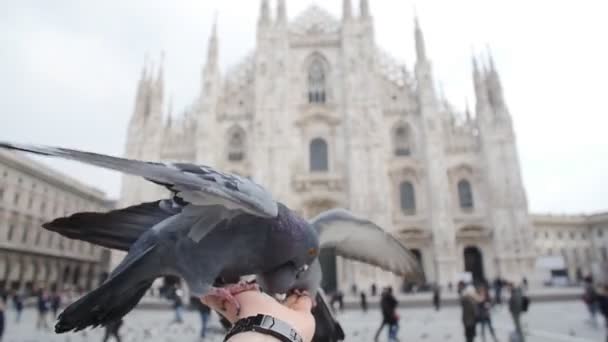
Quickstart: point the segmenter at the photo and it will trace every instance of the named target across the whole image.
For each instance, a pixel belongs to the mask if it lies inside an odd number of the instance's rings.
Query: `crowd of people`
[[[493,299],[490,294],[490,286],[486,283],[482,283],[477,286],[471,284],[467,285],[461,282],[458,286],[462,311],[462,322],[464,329],[465,340],[468,342],[473,342],[477,335],[477,328],[480,327],[482,341],[486,341],[486,328],[494,342],[498,341],[492,322],[492,307],[503,304],[503,288],[507,288],[509,292],[508,307],[515,329],[510,337],[510,341],[525,342],[525,336],[522,325],[522,315],[527,312],[530,304],[530,298],[525,294],[526,282],[522,281],[522,285],[517,285],[513,283],[498,279],[492,283],[495,295]]]

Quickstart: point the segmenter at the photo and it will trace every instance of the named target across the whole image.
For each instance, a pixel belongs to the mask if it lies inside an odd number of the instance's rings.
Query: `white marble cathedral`
[[[345,207],[380,224],[411,248],[420,260],[429,282],[453,283],[465,269],[477,279],[501,277],[518,281],[533,268],[534,256],[533,230],[522,180],[511,116],[504,98],[499,75],[491,60],[473,63],[473,80],[476,98],[475,113],[460,113],[437,95],[430,57],[426,53],[422,30],[417,23],[413,33],[417,59],[413,70],[397,63],[375,43],[374,22],[367,0],[361,0],[355,15],[350,0],[343,0],[343,16],[339,20],[317,6],[311,6],[293,20],[288,20],[285,0],[278,0],[275,16],[267,0],[262,0],[257,29],[257,47],[237,66],[224,74],[219,67],[219,44],[214,25],[209,41],[207,58],[202,74],[200,95],[179,118],[166,118],[162,68],[156,72],[144,69],[138,88],[134,113],[129,126],[126,156],[150,160],[189,161],[206,164],[247,176],[265,186],[279,199],[309,217],[331,207]],[[398,281],[380,270],[325,255],[323,260],[327,287],[350,288],[354,283],[361,287]],[[127,176],[123,181],[122,205],[153,199],[162,194],[164,189]]]

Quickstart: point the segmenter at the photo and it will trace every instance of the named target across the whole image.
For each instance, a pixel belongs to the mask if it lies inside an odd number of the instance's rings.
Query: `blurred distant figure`
[[[171,322],[180,324],[183,323],[183,298],[182,300],[183,293],[179,285],[177,284],[176,284],[172,295],[173,305],[175,315],[174,320]]]
[[[107,342],[111,336],[113,336],[117,342],[121,342],[121,339],[119,333],[120,328],[123,323],[123,319],[118,319],[120,320],[116,321],[110,323],[105,326],[105,332],[103,340],[103,342]]]
[[[441,289],[439,285],[440,284],[435,284],[433,288],[433,299],[432,297],[434,307],[436,311],[439,311],[441,306]]]
[[[462,291],[461,300],[462,317],[462,321],[464,329],[464,333],[466,342],[473,342],[475,338],[476,334],[476,326],[478,315],[478,301],[476,291],[472,285],[467,285]]]
[[[40,289],[37,300],[37,306],[38,316],[36,326],[37,330],[38,329],[50,330],[47,319],[47,315],[49,310],[49,302],[50,300],[48,292],[44,289]]]
[[[367,312],[368,306],[367,302],[367,298],[365,292],[362,291],[360,294],[360,302],[361,308],[363,312]]]
[[[0,298],[0,341],[2,341],[4,331],[5,327],[5,302],[4,298]]]
[[[515,334],[516,338],[518,338],[517,342],[524,342],[525,339],[521,323],[521,316],[524,311],[524,301],[522,289],[520,288],[511,283],[508,285],[511,293],[509,300],[509,310],[511,314],[514,323],[515,329]]]
[[[51,309],[53,313],[53,318],[56,318],[57,316],[58,311],[61,305],[62,297],[62,295],[60,291],[55,291],[52,296],[51,299]]]
[[[375,283],[374,282],[371,286],[371,296],[374,297],[377,295],[377,287]]]
[[[495,293],[494,299],[496,304],[502,304],[502,291],[503,285],[504,285],[502,280],[500,277],[496,277],[496,279],[494,281],[493,285]]]
[[[351,293],[352,295],[356,295],[357,293],[357,286],[356,284],[352,284],[351,287]]]
[[[389,329],[388,333],[389,341],[398,341],[397,335],[399,328],[398,324],[399,318],[398,314],[396,310],[398,303],[395,297],[394,298],[392,287],[386,287],[383,291],[380,303],[382,315],[382,320],[381,324],[374,337],[374,341],[378,341],[378,338],[385,325],[388,325]]]
[[[522,289],[525,291],[529,290],[528,289],[528,281],[526,277],[523,277],[522,282]]]
[[[457,292],[459,296],[462,296],[463,294],[463,292],[466,286],[465,282],[461,280],[457,284]]]
[[[448,286],[448,291],[451,293],[453,290],[453,286],[452,282],[449,282],[447,288]]]
[[[608,342],[608,284],[604,284],[603,288],[602,286],[602,290],[598,295],[598,304],[600,311],[604,317],[605,321],[606,337],[606,342]]]
[[[335,291],[331,297],[330,303],[330,307],[335,313],[335,304],[337,301],[340,312],[341,311],[343,311],[344,307],[343,297],[344,295],[342,291],[338,289],[339,290]]]
[[[481,326],[481,331],[482,341],[486,342],[486,338],[485,329],[487,325],[494,342],[497,342],[497,340],[494,329],[492,324],[491,315],[491,310],[492,304],[487,287],[481,287],[479,291],[479,295],[478,310],[477,309],[479,323]]]
[[[211,312],[210,308],[201,302],[200,298],[196,297],[192,297],[191,302],[194,308],[199,312],[201,319],[201,331],[200,336],[203,340],[206,336],[208,322]]]
[[[23,301],[22,297],[19,293],[18,291],[15,291],[13,295],[13,303],[16,315],[16,323],[19,323],[20,321],[23,309]]]
[[[598,295],[596,290],[594,286],[592,277],[588,276],[584,278],[584,289],[583,300],[587,307],[590,314],[590,323],[593,327],[597,327],[597,322],[598,300]]]

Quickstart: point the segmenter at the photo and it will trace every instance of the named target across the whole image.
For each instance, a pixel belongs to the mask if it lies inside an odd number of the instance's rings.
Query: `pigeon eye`
[[[308,250],[308,254],[311,256],[315,256],[317,255],[317,251],[316,248],[311,248]]]

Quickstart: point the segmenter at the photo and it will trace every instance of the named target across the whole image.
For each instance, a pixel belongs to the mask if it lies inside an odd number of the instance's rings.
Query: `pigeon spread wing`
[[[73,160],[146,178],[150,181],[165,186],[179,197],[192,204],[201,206],[220,205],[230,210],[240,210],[256,216],[267,217],[275,217],[278,212],[277,204],[269,193],[261,186],[245,178],[230,174],[220,172],[210,167],[184,163],[164,163],[147,162],[70,149],[42,146],[6,143],[0,141],[0,147],[9,149],[25,151],[47,156],[53,156]]]
[[[321,248],[335,248],[337,254],[344,257],[371,264],[399,275],[416,279],[422,279],[422,274],[416,258],[411,254],[405,246],[380,227],[370,221],[356,217],[348,211],[343,209],[332,209],[317,216],[311,222],[319,234],[319,240]]]

